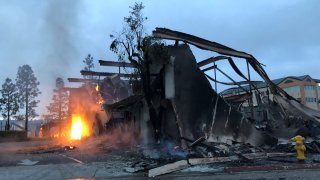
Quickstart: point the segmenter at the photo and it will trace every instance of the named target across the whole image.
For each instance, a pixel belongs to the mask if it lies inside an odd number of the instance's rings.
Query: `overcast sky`
[[[164,27],[191,34],[229,46],[235,49],[247,52],[253,55],[262,63],[266,65],[265,69],[272,79],[293,75],[298,76],[308,74],[314,78],[320,78],[319,72],[320,52],[320,0],[314,0],[232,0],[203,0],[199,1],[189,0],[148,0],[142,1],[145,6],[144,15],[148,17],[146,28],[149,33],[157,27]],[[83,66],[82,61],[90,52],[96,61],[100,59],[116,60],[116,56],[109,50],[110,40],[109,35],[120,30],[123,24],[123,17],[128,15],[129,8],[135,1],[127,0],[12,0],[0,0],[0,84],[3,84],[5,77],[15,79],[18,67],[25,64],[31,65],[40,83],[41,101],[38,113],[42,114],[49,101],[56,77],[62,77],[66,82],[68,77],[81,77],[79,71]],[[213,55],[213,53],[192,48],[198,61],[205,59]],[[99,67],[96,62],[96,71],[109,71],[106,67]]]

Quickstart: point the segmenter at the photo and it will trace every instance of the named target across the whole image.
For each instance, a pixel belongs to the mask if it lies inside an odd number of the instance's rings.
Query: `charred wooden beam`
[[[99,76],[110,76],[119,75],[121,77],[130,77],[131,75],[132,74],[117,73],[104,72],[88,71],[82,70],[80,71],[81,75]]]
[[[94,79],[90,79],[76,78],[68,78],[68,81],[74,83],[79,83],[94,82],[98,82],[98,81]]]
[[[135,66],[133,64],[125,62],[109,61],[103,60],[99,60],[100,67],[101,66],[107,66],[120,67],[124,67],[135,68]]]

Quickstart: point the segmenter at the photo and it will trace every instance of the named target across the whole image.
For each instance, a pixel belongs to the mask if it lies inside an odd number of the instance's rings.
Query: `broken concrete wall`
[[[140,117],[139,122],[140,128],[139,126],[140,142],[145,145],[146,145],[155,143],[153,128],[150,119],[148,107],[145,101],[143,101],[141,108],[136,110],[135,114],[138,114],[138,117]]]
[[[185,138],[192,139],[196,139],[202,136],[204,136],[207,130],[207,126],[208,120],[212,118],[211,110],[212,110],[211,98],[209,98],[213,96],[213,91],[209,82],[203,75],[197,66],[196,60],[190,49],[188,45],[182,45],[178,46],[169,46],[169,53],[174,59],[175,97],[173,101],[176,106],[176,110],[179,117],[182,122],[182,134]]]
[[[198,67],[194,56],[188,45],[182,45],[178,46],[169,46],[169,54],[174,57],[175,97],[172,101],[176,107],[176,112],[181,122],[181,136],[194,140],[202,136],[210,137],[207,141],[224,141],[231,140],[250,143],[254,145],[271,144],[276,143],[276,140],[265,134],[255,129],[255,127],[243,117],[241,113],[231,108],[212,88],[208,80]]]

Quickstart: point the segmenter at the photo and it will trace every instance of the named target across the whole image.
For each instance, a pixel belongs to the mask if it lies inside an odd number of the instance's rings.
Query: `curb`
[[[313,163],[311,164],[292,164],[282,165],[278,165],[254,166],[250,166],[232,167],[228,167],[224,168],[224,172],[230,173],[237,172],[256,171],[264,171],[283,170],[288,170],[307,169],[320,169],[320,163]]]

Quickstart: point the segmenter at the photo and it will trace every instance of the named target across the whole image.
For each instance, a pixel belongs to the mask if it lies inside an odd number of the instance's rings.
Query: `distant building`
[[[320,94],[320,80],[311,78],[308,74],[303,76],[289,76],[282,78],[272,80],[273,83],[277,85],[285,91],[290,95],[299,101],[304,105],[308,107],[316,110],[320,110],[320,100],[319,102]],[[238,87],[227,89],[220,93],[224,97],[226,97],[234,95],[243,94],[250,89],[249,85],[242,88]],[[270,91],[265,82],[261,81],[254,82],[254,84],[260,92],[262,96],[269,96],[269,98],[273,98],[271,94],[269,94]],[[253,105],[255,106],[257,105],[256,94],[257,96],[256,89],[252,88],[253,95],[252,100],[253,98]],[[246,106],[249,104],[245,103],[242,105]]]

